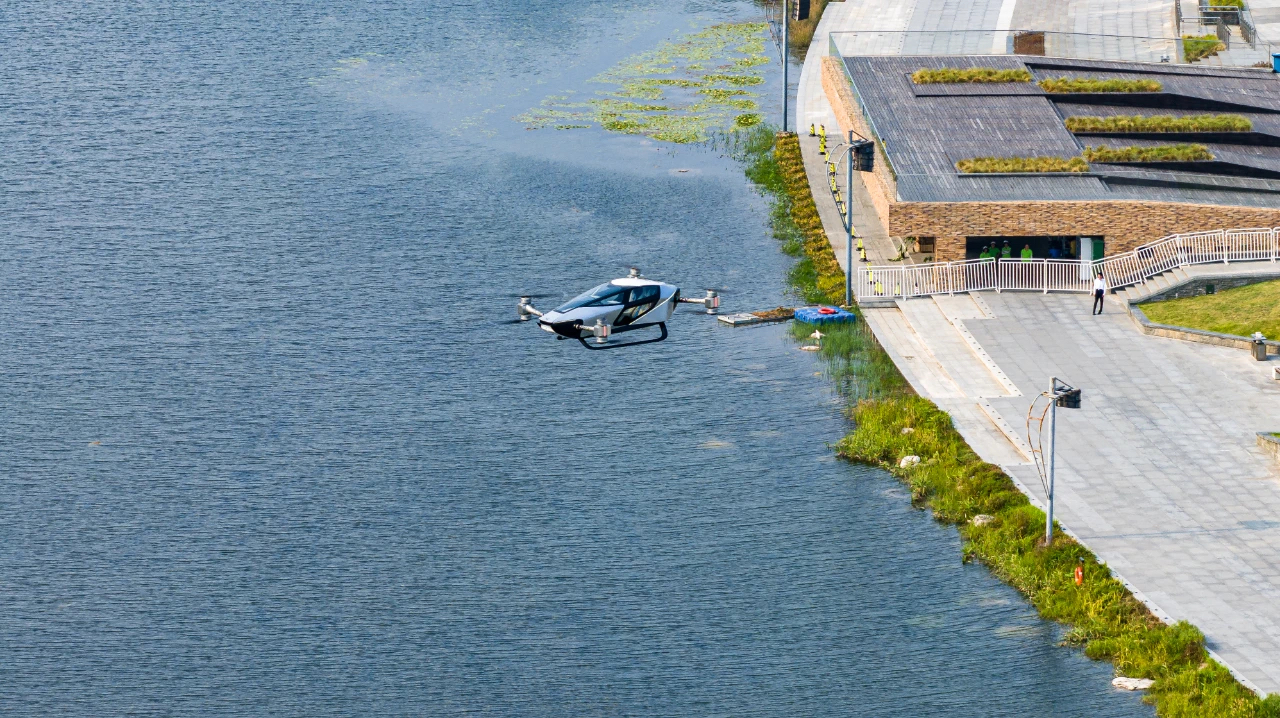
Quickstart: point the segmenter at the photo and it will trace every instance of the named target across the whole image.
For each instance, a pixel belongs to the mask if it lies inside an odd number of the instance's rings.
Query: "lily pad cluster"
[[[762,122],[757,99],[760,94],[749,89],[764,83],[763,66],[769,63],[764,44],[765,23],[730,23],[714,25],[623,61],[588,82],[608,86],[584,101],[574,101],[571,95],[552,96],[516,119],[530,129],[548,128],[569,129],[599,126],[611,131],[643,135],[660,140],[681,143],[705,141],[715,130],[752,127]]]

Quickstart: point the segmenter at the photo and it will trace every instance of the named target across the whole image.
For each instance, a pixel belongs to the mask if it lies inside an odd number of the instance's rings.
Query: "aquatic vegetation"
[[[730,86],[741,87],[763,84],[764,78],[757,75],[729,74],[707,74],[703,79],[708,83],[721,82]]]
[[[624,60],[588,82],[611,87],[597,92],[597,97],[572,103],[565,95],[547,97],[539,106],[516,118],[530,129],[549,127],[564,129],[598,126],[610,131],[643,135],[660,140],[681,143],[705,141],[716,129],[749,127],[759,124],[757,94],[741,89],[764,83],[761,67],[770,61],[763,51],[763,23],[718,24]]]

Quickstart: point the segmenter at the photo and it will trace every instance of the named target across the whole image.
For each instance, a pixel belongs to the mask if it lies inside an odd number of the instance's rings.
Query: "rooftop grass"
[[[955,164],[959,172],[967,174],[996,173],[1080,173],[1089,171],[1089,164],[1081,157],[1064,158],[1060,157],[1011,157],[1005,158],[985,157],[961,160]]]
[[[1097,79],[1060,77],[1041,80],[1038,84],[1044,90],[1049,93],[1109,93],[1159,92],[1163,89],[1162,82],[1151,80]]]
[[[1195,62],[1206,57],[1213,56],[1219,52],[1226,50],[1226,45],[1220,41],[1215,34],[1207,34],[1202,36],[1184,35],[1182,40],[1185,58],[1187,62]]]
[[[1213,160],[1214,156],[1204,144],[1178,144],[1177,145],[1135,146],[1113,148],[1105,146],[1086,147],[1084,156],[1089,162],[1108,163],[1147,162],[1184,162]]]
[[[1212,7],[1233,7],[1242,9],[1246,6],[1244,0],[1209,0],[1208,4]]]
[[[1073,116],[1065,118],[1065,125],[1068,130],[1074,132],[1145,132],[1150,133],[1173,132],[1247,132],[1252,130],[1252,123],[1248,118],[1234,114],[1203,114],[1177,117],[1172,115],[1132,116],[1121,115],[1105,117],[1083,116]]]
[[[1157,323],[1249,337],[1256,331],[1271,339],[1280,338],[1280,279],[1224,290],[1214,294],[1142,304],[1141,308],[1150,320]]]
[[[976,67],[972,68],[942,68],[938,69],[922,68],[914,72],[911,76],[913,83],[918,84],[996,83],[1019,82],[1030,82],[1032,78],[1031,74],[1025,69],[1000,69],[985,67]]]

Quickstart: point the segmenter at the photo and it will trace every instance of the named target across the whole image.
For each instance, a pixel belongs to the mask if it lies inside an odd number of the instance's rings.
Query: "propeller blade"
[[[523,297],[529,297],[530,299],[534,299],[557,298],[563,296],[562,294],[558,293],[518,293],[514,294],[508,294],[504,296],[517,299]]]

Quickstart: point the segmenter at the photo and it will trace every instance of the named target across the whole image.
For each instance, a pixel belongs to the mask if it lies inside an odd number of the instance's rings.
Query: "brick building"
[[[822,84],[842,127],[877,142],[876,171],[862,176],[889,236],[915,238],[938,262],[972,258],[992,242],[1012,244],[1016,253],[1029,244],[1036,256],[1092,259],[1129,249],[1173,233],[1227,228],[1280,226],[1280,77],[1268,71],[1197,66],[1069,60],[1029,56],[855,56],[823,58]],[[981,157],[1079,157],[1087,146],[1150,146],[1193,142],[1207,146],[1213,157],[1212,161],[1092,163],[1086,173],[964,174],[955,167],[960,160]],[[1251,132],[1072,133],[1064,122],[1071,116],[1156,115],[1185,116],[1226,113],[1243,116],[1252,122]],[[969,68],[1027,69],[1033,82],[915,84],[910,75],[920,68]],[[1039,79],[1061,78],[1154,79],[1162,86],[1157,92],[1047,93],[1038,86]]]

